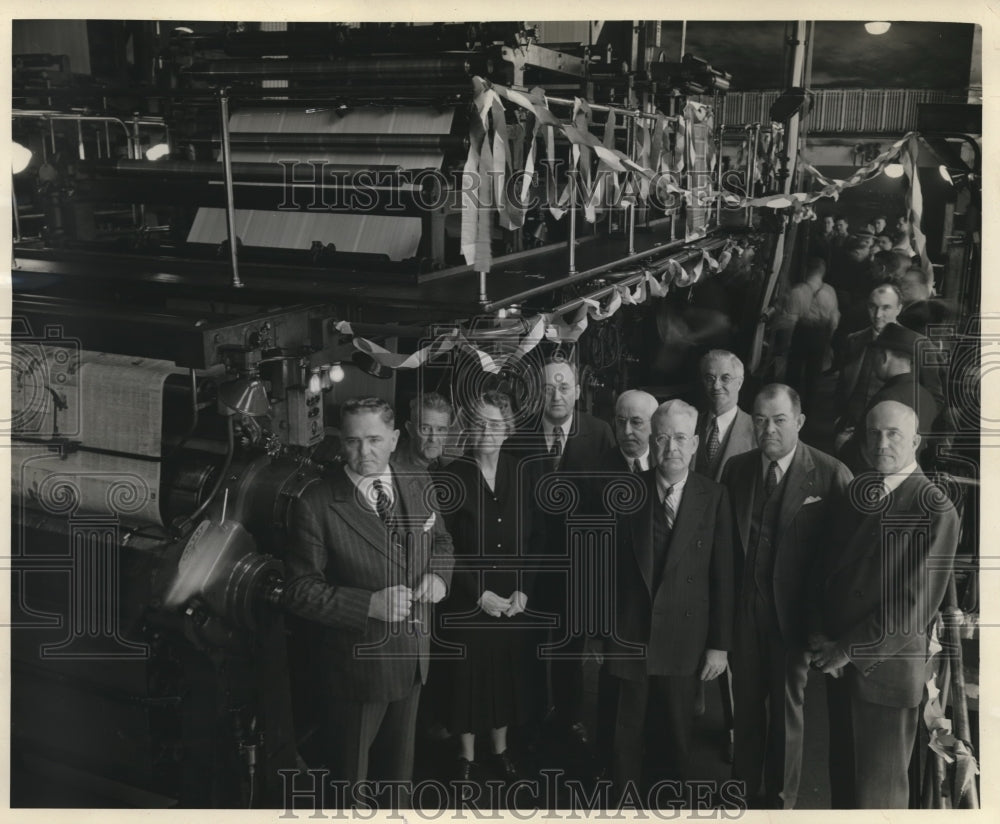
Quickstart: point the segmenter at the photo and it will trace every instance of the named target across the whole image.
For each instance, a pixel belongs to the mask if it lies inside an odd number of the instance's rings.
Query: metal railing
[[[917,128],[918,103],[964,103],[968,101],[968,89],[933,90],[921,89],[849,89],[816,89],[811,91],[812,101],[807,122],[810,135],[863,132],[874,133],[902,133]],[[717,121],[726,124],[770,122],[770,108],[781,93],[780,89],[730,92],[720,98]],[[707,97],[704,102],[711,103]]]

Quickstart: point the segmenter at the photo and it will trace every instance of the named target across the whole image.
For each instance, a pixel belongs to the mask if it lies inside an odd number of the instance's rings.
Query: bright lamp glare
[[[344,380],[345,376],[344,370],[340,363],[334,363],[329,370],[329,377],[332,382],[338,383]]]
[[[314,374],[309,378],[308,389],[310,393],[317,394],[322,390],[322,383],[319,374]]]
[[[11,165],[13,174],[17,174],[25,170],[31,161],[32,155],[31,151],[17,142],[13,142],[11,154]]]
[[[953,180],[947,168],[943,163],[939,167],[939,172],[944,181],[952,185]]]
[[[169,146],[165,143],[159,143],[147,149],[145,156],[147,160],[154,161],[166,156],[169,154],[170,150]]]
[[[886,33],[891,27],[891,23],[883,21],[865,22],[865,28],[868,33],[872,35],[881,35]]]
[[[884,167],[884,174],[890,178],[899,178],[904,174],[904,170],[902,164],[889,164]]]

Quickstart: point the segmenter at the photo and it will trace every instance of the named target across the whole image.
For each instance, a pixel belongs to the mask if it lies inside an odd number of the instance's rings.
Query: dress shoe
[[[567,735],[571,741],[584,747],[589,747],[589,736],[586,727],[583,722],[577,721],[569,726],[567,730]]]
[[[460,756],[457,761],[453,778],[457,781],[467,782],[471,780],[474,762]]]
[[[522,778],[521,774],[517,766],[510,756],[508,750],[494,754],[494,765],[497,771],[501,774],[505,781],[512,783],[516,782]]]

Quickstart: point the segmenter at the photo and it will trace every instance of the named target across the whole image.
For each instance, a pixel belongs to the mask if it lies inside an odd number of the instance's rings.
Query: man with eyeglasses
[[[535,424],[507,441],[505,448],[523,461],[521,478],[546,488],[542,478],[549,473],[559,472],[560,482],[575,487],[581,500],[588,501],[598,457],[614,444],[611,429],[607,423],[576,407],[581,394],[576,365],[569,359],[556,357],[544,362],[541,373],[543,396],[540,414]],[[547,700],[538,695],[538,702],[547,704],[548,729],[576,750],[590,751],[590,739],[583,721],[583,682],[584,638],[577,628],[581,622],[569,619],[571,605],[566,571],[540,571],[534,584],[537,609],[558,616],[559,624],[553,628],[550,642],[568,641],[559,651],[564,657],[548,658],[549,679],[543,671],[546,661],[539,661],[534,677],[537,692],[544,692],[546,679],[551,683],[551,695]],[[553,509],[543,515],[547,554],[554,556],[568,555],[566,512]],[[577,608],[586,608],[586,604],[577,604]]]
[[[436,392],[429,392],[413,397],[410,402],[410,418],[404,425],[409,438],[395,453],[393,463],[399,471],[434,472],[448,464],[449,459],[445,452],[452,431],[453,413],[452,407],[448,400]]]
[[[732,636],[734,595],[731,511],[726,488],[689,469],[699,442],[696,410],[682,401],[672,400],[660,405],[652,416],[651,435],[652,470],[644,474],[645,500],[635,513],[620,515],[617,531],[616,562],[617,566],[616,635],[626,646],[614,645],[608,655],[610,674],[619,680],[619,700],[613,752],[613,777],[619,794],[642,782],[644,756],[662,755],[667,774],[655,777],[685,781],[694,778],[689,757],[693,726],[695,690],[698,680],[713,680],[725,670]],[[645,654],[628,656],[628,652],[645,647]]]
[[[739,394],[744,380],[744,367],[739,358],[732,353],[724,350],[711,350],[700,360],[700,372],[702,384],[707,401],[707,410],[700,416],[698,429],[699,441],[694,468],[698,472],[718,481],[729,457],[752,450],[755,444],[751,416],[738,407]]]
[[[725,350],[711,350],[700,360],[700,372],[703,390],[707,400],[707,409],[699,418],[699,442],[694,467],[696,471],[716,481],[720,480],[724,466],[730,458],[753,449],[755,444],[751,417],[737,406],[744,379],[744,367],[737,355]],[[723,718],[723,732],[722,753],[725,761],[732,763],[734,750],[734,714],[731,675],[728,669],[718,681]],[[696,701],[696,714],[704,714],[705,700],[704,685],[699,685]]]

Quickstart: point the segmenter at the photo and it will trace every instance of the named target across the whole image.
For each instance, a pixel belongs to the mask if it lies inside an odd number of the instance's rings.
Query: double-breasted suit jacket
[[[689,472],[673,527],[660,581],[654,581],[654,507],[660,506],[654,468],[643,474],[646,490],[645,501],[635,513],[620,516],[617,534],[617,553],[616,637],[628,645],[646,645],[645,659],[615,657],[613,647],[609,649],[609,669],[612,675],[633,681],[657,675],[694,676],[706,649],[730,650],[733,626],[733,554],[730,503],[724,487],[694,472]]]
[[[295,513],[291,541],[285,561],[288,581],[283,601],[291,612],[313,623],[317,672],[334,696],[355,701],[394,701],[409,695],[418,679],[425,682],[429,663],[430,604],[414,604],[410,618],[391,624],[367,616],[372,593],[397,584],[417,589],[425,573],[437,574],[448,588],[452,571],[452,541],[441,516],[435,512],[430,476],[414,473],[394,474],[395,497],[393,526],[389,529],[360,497],[343,467],[338,465],[324,478],[312,484],[303,495]]]

